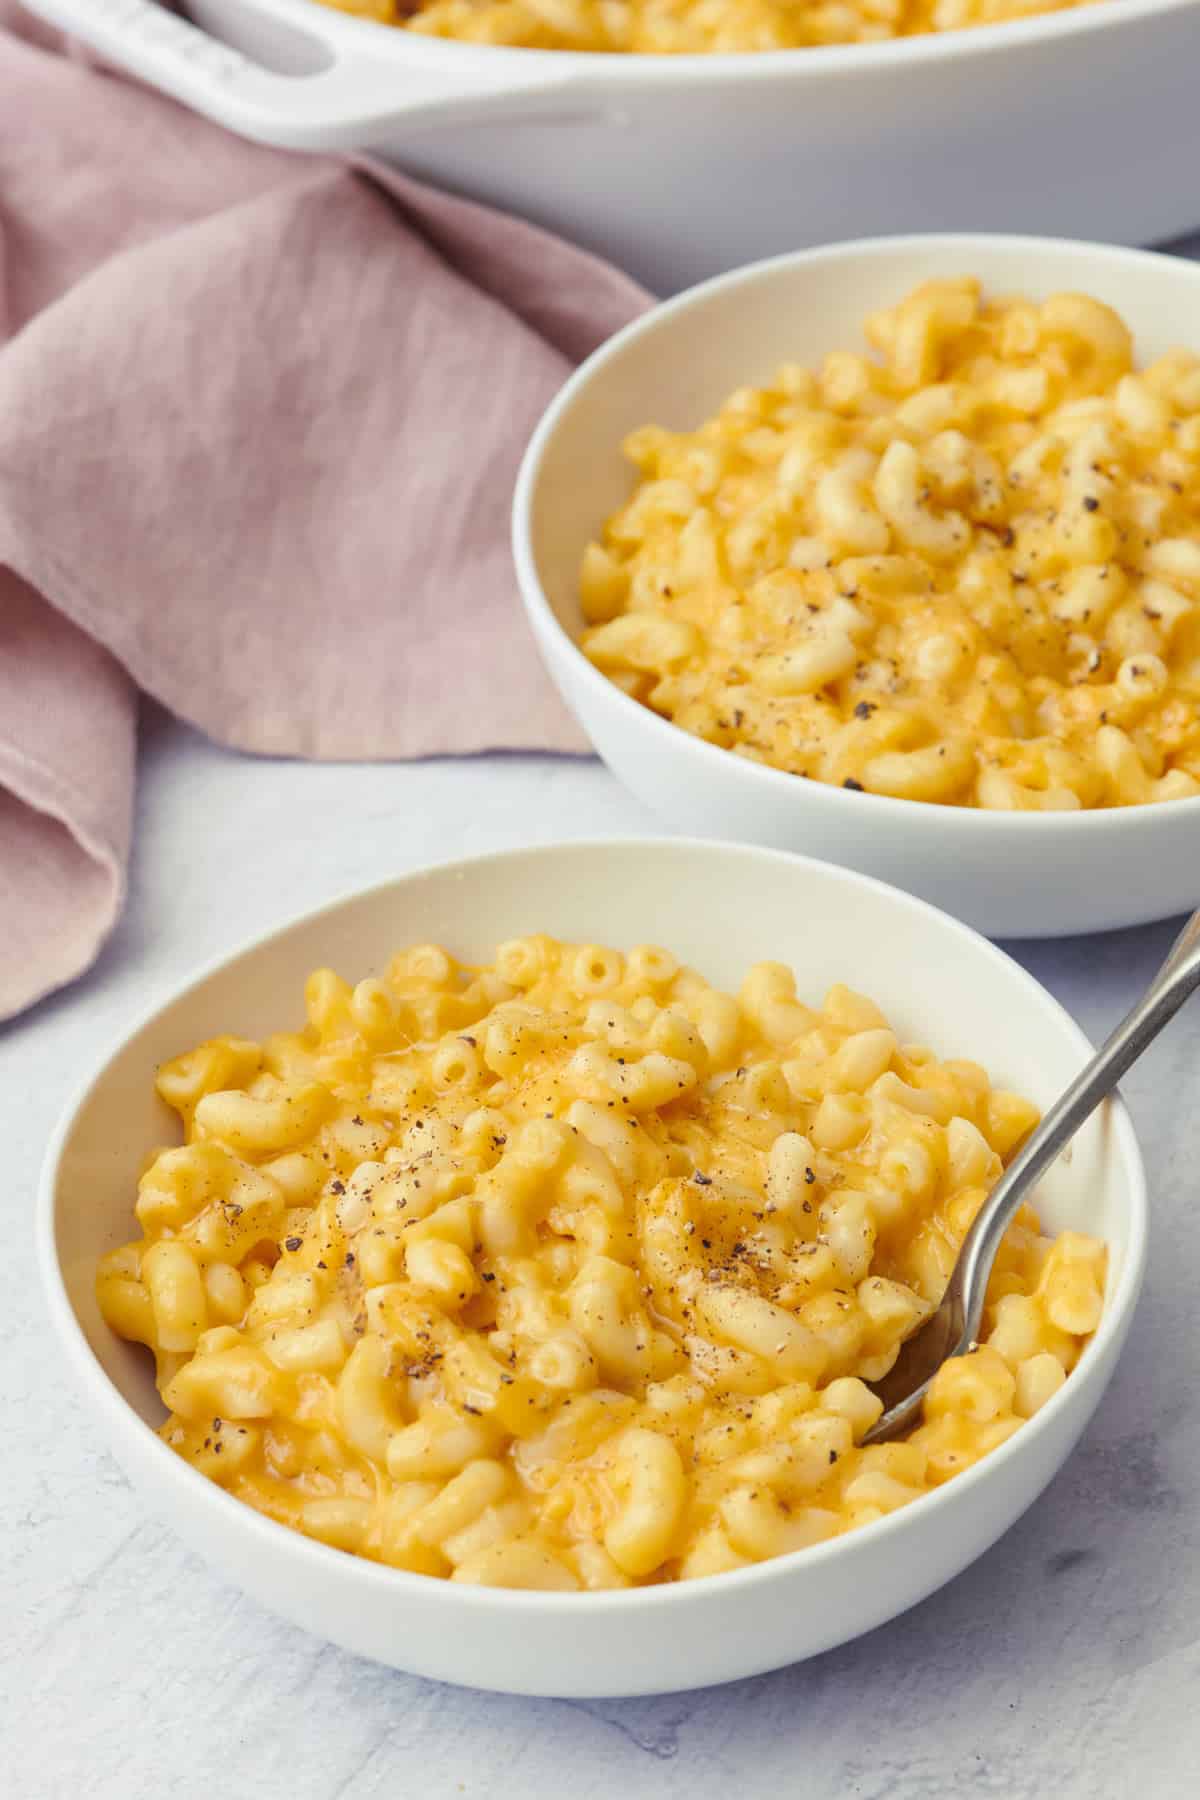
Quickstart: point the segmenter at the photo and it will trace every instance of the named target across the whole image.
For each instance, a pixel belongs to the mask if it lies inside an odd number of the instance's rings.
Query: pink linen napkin
[[[580,750],[584,743],[548,684],[520,613],[508,552],[507,510],[519,456],[540,412],[575,363],[650,302],[631,280],[594,258],[519,221],[431,190],[378,165],[295,157],[236,140],[145,88],[93,68],[0,0],[0,1020],[78,975],[91,963],[121,908],[130,835],[139,688],[219,741],[246,751],[327,759],[388,759],[498,749]]]

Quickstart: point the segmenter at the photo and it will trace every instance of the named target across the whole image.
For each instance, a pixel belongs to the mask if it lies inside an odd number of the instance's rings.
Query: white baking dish
[[[1013,24],[874,45],[708,57],[661,57],[495,49],[439,41],[342,15],[304,0],[187,0],[192,27],[150,0],[23,0],[31,10],[224,126],[257,140],[301,150],[373,150],[434,182],[516,211],[610,257],[661,293],[761,256],[836,238],[927,229],[1020,230],[1138,243],[1159,241],[1200,224],[1200,111],[1194,95],[1200,56],[1200,0],[1112,0]]]

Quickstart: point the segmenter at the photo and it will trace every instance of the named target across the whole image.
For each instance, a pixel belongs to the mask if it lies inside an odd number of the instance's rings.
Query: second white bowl
[[[527,612],[550,672],[601,756],[635,793],[676,829],[806,852],[895,883],[947,909],[992,936],[1040,937],[1106,930],[1190,911],[1200,896],[1200,799],[1070,814],[1008,814],[852,793],[749,762],[688,734],[627,696],[587,661],[575,642],[582,626],[577,575],[584,547],[631,489],[620,442],[632,428],[650,421],[674,429],[694,428],[739,386],[767,381],[782,361],[816,362],[830,349],[855,347],[866,315],[896,302],[922,280],[970,273],[992,290],[1044,296],[1063,289],[1089,292],[1117,308],[1133,329],[1140,361],[1181,345],[1200,351],[1200,267],[1165,256],[1065,241],[983,236],[940,236],[849,243],[761,263],[697,287],[617,335],[581,367],[546,412],[524,459],[514,501],[514,553]]]

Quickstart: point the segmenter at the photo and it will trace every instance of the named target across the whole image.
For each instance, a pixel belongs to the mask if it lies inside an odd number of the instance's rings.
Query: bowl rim
[[[911,63],[970,60],[1010,45],[1013,50],[1139,23],[1197,6],[1200,0],[1087,0],[1060,10],[942,32],[926,32],[880,42],[805,46],[774,50],[669,55],[664,53],[578,51],[506,45],[482,45],[405,30],[387,22],[355,16],[317,0],[270,0],[270,11],[319,39],[322,34],[313,12],[332,15],[333,23],[323,20],[324,32],[377,54],[382,32],[406,49],[416,44],[418,57],[439,62],[448,56],[465,64],[470,59],[481,69],[559,67],[565,77],[597,76],[600,86],[632,85],[658,88],[719,84],[731,77],[756,81],[886,70]]]
[[[600,838],[518,846],[426,865],[346,893],[294,915],[204,964],[139,1012],[71,1093],[50,1139],[40,1171],[35,1214],[36,1255],[54,1334],[92,1414],[106,1421],[110,1439],[131,1444],[131,1457],[152,1459],[164,1483],[178,1482],[197,1508],[211,1508],[216,1530],[244,1534],[268,1553],[296,1556],[301,1571],[406,1595],[443,1593],[446,1604],[484,1612],[636,1611],[646,1606],[679,1608],[702,1604],[712,1595],[758,1586],[806,1566],[854,1555],[856,1548],[919,1527],[937,1506],[965,1504],[976,1488],[1033,1445],[1078,1390],[1066,1383],[1019,1431],[956,1478],[895,1512],[838,1537],[736,1570],[681,1581],[617,1590],[550,1592],[459,1584],[390,1567],[326,1545],[255,1511],[176,1456],[110,1379],[91,1348],[67,1291],[57,1247],[56,1219],[60,1162],[77,1117],[95,1087],[132,1041],[168,1008],[188,998],[227,967],[332,914],[428,879],[478,874],[497,862],[536,864],[544,855],[588,857],[672,851],[748,859],[765,870],[812,869],[878,895],[962,941],[1003,969],[1028,998],[1047,1009],[1084,1060],[1094,1048],[1081,1028],[1051,992],[1002,949],[951,915],[883,881],[808,856],[727,841],[653,836]],[[1123,1338],[1136,1304],[1145,1267],[1148,1212],[1145,1170],[1132,1120],[1119,1092],[1104,1103],[1111,1133],[1111,1150],[1128,1196],[1128,1239],[1117,1283],[1081,1362]]]
[[[601,704],[615,705],[618,717],[651,733],[665,753],[693,751],[712,772],[735,770],[764,796],[788,804],[819,805],[897,822],[930,815],[957,831],[1015,836],[1062,831],[1076,834],[1144,830],[1169,807],[1171,819],[1194,820],[1200,815],[1200,796],[1071,811],[1011,812],[852,791],[743,758],[691,733],[632,698],[598,670],[557,617],[540,579],[533,540],[533,511],[544,458],[553,437],[580,395],[628,345],[671,326],[676,317],[718,296],[801,269],[815,270],[859,259],[884,262],[951,246],[996,248],[1016,258],[1052,251],[1095,262],[1166,272],[1194,285],[1200,303],[1200,264],[1161,251],[1134,249],[1063,237],[997,233],[941,232],[849,239],[758,260],[702,281],[659,303],[607,339],[576,368],[550,401],[526,446],[515,483],[511,513],[512,552],[525,609],[536,636],[548,635],[567,657],[574,678]],[[1096,0],[1096,4],[1121,4],[1123,0]]]

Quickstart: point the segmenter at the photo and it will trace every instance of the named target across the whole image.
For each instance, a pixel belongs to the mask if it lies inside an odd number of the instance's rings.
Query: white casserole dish
[[[863,320],[925,280],[969,274],[981,277],[986,290],[1042,297],[1063,289],[1087,292],[1115,307],[1132,327],[1139,363],[1179,346],[1200,351],[1200,267],[1179,259],[1103,246],[1035,239],[940,236],[842,244],[785,257],[716,279],[656,309],[605,343],[560,390],[529,443],[513,501],[514,557],[527,612],[549,671],[599,753],[625,784],[675,829],[807,852],[898,884],[993,936],[1047,937],[1118,928],[1192,910],[1200,896],[1200,798],[1073,813],[1006,813],[853,793],[753,763],[691,735],[626,695],[588,661],[576,641],[582,626],[577,583],[584,546],[629,494],[634,475],[619,446],[630,429],[648,422],[675,429],[693,429],[741,385],[766,381],[785,360],[813,364],[828,350],[857,347]]]
[[[147,1354],[116,1337],[100,1318],[93,1289],[97,1259],[129,1237],[136,1180],[147,1149],[177,1137],[152,1084],[156,1064],[219,1031],[259,1035],[297,1016],[306,972],[327,963],[356,978],[381,969],[398,946],[438,939],[465,957],[489,957],[497,940],[531,930],[621,946],[658,939],[718,984],[732,986],[756,958],[788,960],[806,997],[844,978],[875,998],[906,1040],[982,1060],[998,1084],[1015,1087],[1046,1108],[1091,1053],[1083,1034],[1039,984],[1002,953],[953,920],[885,886],[819,863],[751,848],[667,840],[582,844],[515,851],[414,873],[301,918],[203,973],[136,1025],[81,1089],[48,1148],[39,1198],[38,1251],[53,1325],[95,1425],[133,1481],[190,1545],[267,1607],[363,1656],[438,1679],[508,1692],[569,1696],[613,1696],[695,1688],[752,1674],[815,1654],[873,1628],[930,1594],[988,1548],[1034,1500],[1067,1457],[1107,1386],[1133,1314],[1145,1260],[1146,1201],[1141,1156],[1123,1103],[1107,1102],[1038,1189],[1047,1229],[1078,1229],[1103,1237],[1111,1248],[1104,1316],[1077,1369],[1034,1419],[974,1468],[890,1517],[814,1548],[718,1577],[614,1593],[544,1594],[458,1585],[373,1564],[297,1535],[232,1498],[171,1452],[151,1429],[164,1417]],[[57,1372],[46,1370],[47,1406],[55,1406]],[[981,1619],[976,1653],[987,1655],[987,1619]]]
[[[742,262],[830,239],[887,232],[956,229],[1068,232],[1131,244],[1159,241],[1199,224],[1200,109],[1195,105],[1200,0],[1111,0],[1028,21],[873,45],[707,57],[662,57],[496,49],[443,42],[343,15],[303,0],[185,0],[194,28],[150,0],[23,0],[30,10],[224,126],[258,140],[301,150],[372,150],[437,183],[522,214],[613,259],[658,292],[667,292]]]

